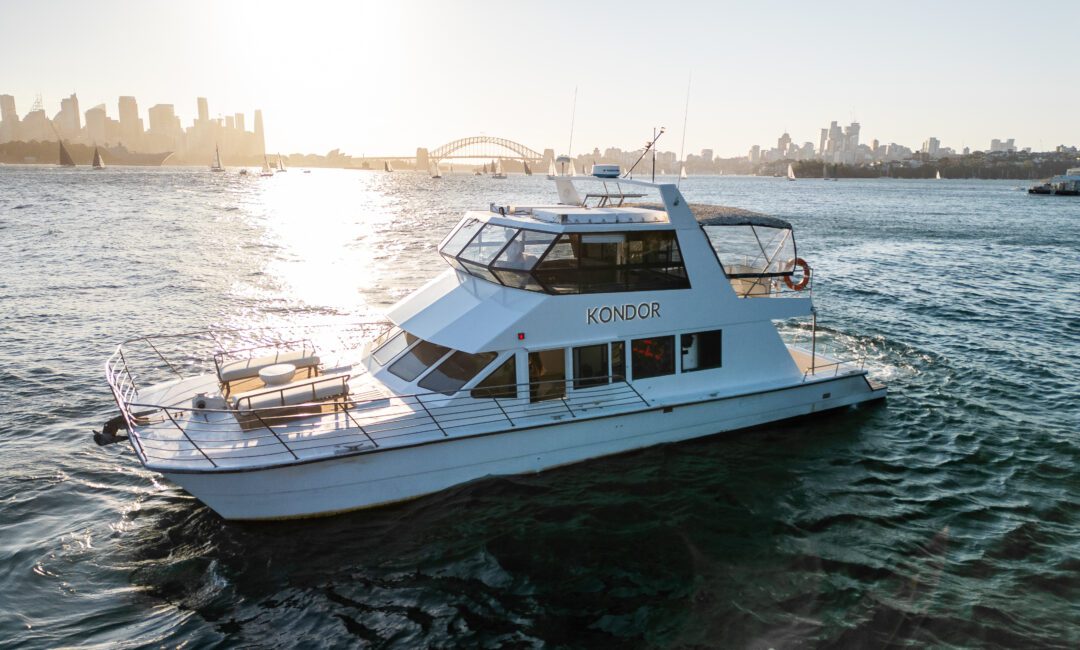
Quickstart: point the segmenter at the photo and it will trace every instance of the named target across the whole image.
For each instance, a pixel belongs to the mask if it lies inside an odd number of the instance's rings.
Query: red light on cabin
[[[521,332],[520,332],[518,333],[517,334],[517,338],[519,341],[525,339],[525,333]]]

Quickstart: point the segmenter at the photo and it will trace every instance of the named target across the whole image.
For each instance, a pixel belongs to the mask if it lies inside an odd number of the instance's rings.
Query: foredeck
[[[468,392],[394,395],[373,378],[359,362],[364,343],[351,337],[334,336],[343,345],[336,349],[320,348],[319,353],[330,360],[319,377],[344,377],[348,389],[327,399],[249,409],[237,408],[244,402],[221,397],[220,371],[185,376],[178,368],[197,367],[191,354],[180,354],[181,361],[170,361],[161,350],[178,337],[146,337],[121,345],[106,364],[107,377],[127,425],[133,447],[146,467],[158,471],[205,471],[250,469],[291,464],[430,442],[455,437],[476,435],[634,411],[650,406],[622,377],[601,386],[575,391],[556,399],[533,402],[527,397],[472,398]],[[140,360],[159,363],[139,366],[147,377],[160,376],[165,369],[175,377],[140,387],[136,385],[135,347],[146,347],[151,353]],[[219,408],[195,408],[192,400],[202,393]],[[501,387],[503,391],[527,396],[535,385]],[[370,342],[384,327],[380,326],[360,328]]]

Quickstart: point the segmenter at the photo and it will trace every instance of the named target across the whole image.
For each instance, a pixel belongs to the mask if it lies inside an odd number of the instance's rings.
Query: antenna
[[[43,110],[42,94],[36,94],[34,102],[31,108],[31,112],[37,111],[39,110]]]
[[[686,130],[688,118],[688,111],[692,76],[692,72],[688,76],[688,83],[685,108],[684,113],[684,124],[682,136],[682,141],[680,149],[680,159],[682,167],[682,170],[685,170],[685,160],[684,155]],[[682,174],[681,171],[677,183],[677,187],[681,186]]]
[[[628,171],[623,174],[622,178],[628,178],[636,167],[649,151],[653,149],[657,140],[665,133],[666,129],[665,127],[660,127],[658,134],[654,127],[654,136],[653,140],[646,142],[646,143],[641,155],[630,168]],[[653,178],[655,182],[655,176]]]

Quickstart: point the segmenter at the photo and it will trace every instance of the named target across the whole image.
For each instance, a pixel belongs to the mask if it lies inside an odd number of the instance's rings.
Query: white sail
[[[936,180],[941,180],[942,178],[940,171],[937,171],[936,174]]]
[[[686,179],[688,176],[686,171],[685,164],[683,164],[681,168],[680,175],[680,179]]]
[[[279,152],[277,159],[277,171],[283,172],[287,171],[284,165],[283,158]]]
[[[576,176],[575,167],[575,166],[572,160],[569,165],[569,176],[573,177]]]
[[[430,171],[432,178],[441,178],[442,176],[441,170],[437,162],[431,166]]]
[[[215,152],[211,167],[211,171],[223,171],[224,169],[222,165],[219,148],[216,144],[215,147]]]
[[[792,181],[796,180],[796,177],[794,173],[792,164],[789,163],[789,164],[787,168],[787,176],[788,180]]]

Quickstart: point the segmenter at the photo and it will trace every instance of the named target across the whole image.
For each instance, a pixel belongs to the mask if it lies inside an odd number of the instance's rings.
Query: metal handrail
[[[516,417],[555,417],[553,410],[570,412],[573,417],[590,408],[610,408],[649,405],[637,390],[620,376],[607,376],[609,383],[548,400],[533,402],[527,397],[472,398],[467,390],[458,390],[449,395],[434,392],[359,400],[338,400],[345,413],[346,425],[334,424],[328,428],[322,415],[305,414],[285,415],[262,409],[243,412],[255,416],[268,434],[251,435],[238,429],[231,417],[217,429],[208,420],[200,425],[198,435],[191,436],[170,412],[167,420],[147,421],[130,431],[142,450],[144,462],[157,461],[182,464],[206,459],[213,467],[221,467],[221,461],[270,457],[288,453],[295,459],[301,458],[297,451],[306,454],[341,445],[340,441],[361,435],[378,448],[379,441],[438,432],[449,438],[450,430],[462,427],[519,426],[510,415],[516,411]],[[564,379],[489,387],[494,390],[515,390],[517,395],[536,386],[565,381]],[[236,413],[228,409],[196,409],[184,407],[168,407],[167,411],[190,414]],[[365,411],[384,409],[389,403],[394,409],[364,426]],[[153,406],[129,401],[126,411]],[[216,431],[229,437],[207,438]],[[325,402],[312,402],[295,407],[322,405]],[[175,428],[182,437],[166,434]],[[267,446],[259,441],[273,439]]]

